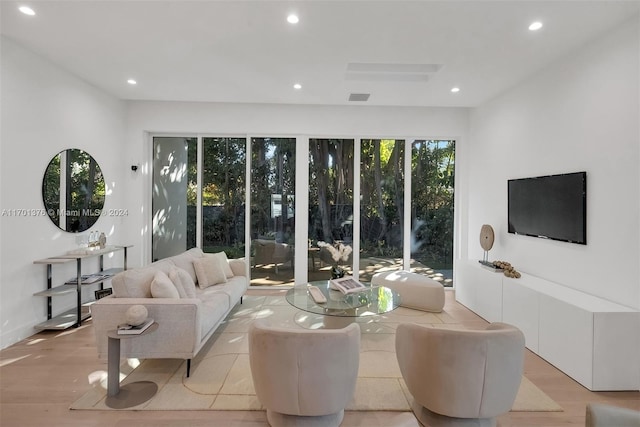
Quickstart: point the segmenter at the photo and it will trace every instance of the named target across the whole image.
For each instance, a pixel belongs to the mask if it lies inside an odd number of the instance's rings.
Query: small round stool
[[[424,311],[435,312],[441,312],[445,303],[445,297],[444,288],[442,284],[423,275],[401,270],[399,271],[388,271],[376,273],[372,278],[371,284],[385,286],[394,290],[400,294],[401,298],[401,306]]]

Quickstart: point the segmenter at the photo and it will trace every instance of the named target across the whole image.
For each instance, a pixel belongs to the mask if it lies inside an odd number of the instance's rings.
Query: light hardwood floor
[[[93,329],[89,320],[79,328],[60,332],[41,332],[0,352],[0,427],[25,426],[201,426],[248,427],[267,426],[265,413],[260,411],[70,411],[68,406],[90,389],[89,379],[93,372],[106,370],[106,362],[98,360],[94,342]],[[640,392],[591,392],[528,350],[525,362],[525,375],[564,408],[564,412],[511,412],[500,417],[498,426],[509,427],[584,425],[586,403],[591,402],[602,402],[629,408],[640,410]],[[346,412],[342,427],[415,427],[419,425],[412,414],[407,412]],[[446,312],[460,323],[472,328],[481,327],[487,323],[454,300],[453,291],[447,291]],[[249,290],[250,294],[269,294],[283,291],[267,290]]]

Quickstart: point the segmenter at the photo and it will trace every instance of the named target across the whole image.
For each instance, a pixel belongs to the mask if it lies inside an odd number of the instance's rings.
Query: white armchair
[[[591,403],[587,405],[586,412],[586,427],[640,427],[640,411],[604,404]]]
[[[492,323],[484,330],[461,330],[433,328],[414,324],[399,324],[396,333],[396,353],[402,375],[414,400],[413,409],[416,416],[423,425],[438,426],[452,425],[459,426],[495,426],[495,418],[511,409],[520,385],[523,369],[525,342],[523,333],[513,326],[502,323]]]
[[[258,398],[266,409],[268,422],[272,427],[291,426],[338,427],[343,418],[345,406],[353,399],[359,364],[360,330],[358,325],[354,323],[342,329],[327,329],[313,330],[272,327],[263,320],[255,320],[251,326],[249,332],[249,345],[250,365],[255,389]]]

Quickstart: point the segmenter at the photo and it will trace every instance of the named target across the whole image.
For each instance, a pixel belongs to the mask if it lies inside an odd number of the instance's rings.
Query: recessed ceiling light
[[[289,14],[287,17],[287,21],[292,24],[296,24],[299,22],[299,18],[297,15],[293,14]]]
[[[128,78],[127,83],[131,85],[136,85],[137,83],[137,81],[133,79],[129,79]]]
[[[300,90],[302,87],[302,85],[298,83],[297,83],[293,85],[293,88],[297,90]]]
[[[451,90],[452,93],[458,93],[460,90],[460,88],[458,87],[453,87]]]
[[[527,28],[532,31],[536,31],[542,28],[543,24],[541,22],[537,21],[532,23],[531,23],[529,27]]]
[[[27,6],[21,6],[20,8],[19,6],[19,11],[26,15],[33,16],[35,15],[35,11],[34,10]]]

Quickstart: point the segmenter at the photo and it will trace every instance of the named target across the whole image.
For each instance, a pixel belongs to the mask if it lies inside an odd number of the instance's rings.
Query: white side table
[[[118,334],[117,330],[112,330],[107,333],[108,339],[108,387],[107,392],[106,405],[115,409],[123,409],[138,405],[145,402],[151,398],[157,393],[158,387],[156,383],[149,381],[142,381],[130,383],[120,386],[120,341],[123,339],[130,339],[139,337],[154,332],[158,327],[158,323],[154,322],[150,327],[140,334],[136,335]]]

